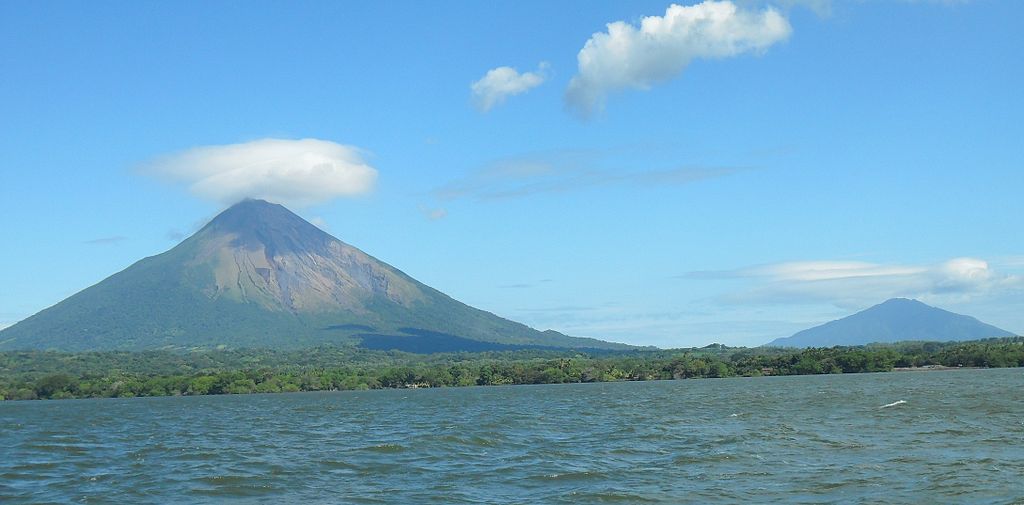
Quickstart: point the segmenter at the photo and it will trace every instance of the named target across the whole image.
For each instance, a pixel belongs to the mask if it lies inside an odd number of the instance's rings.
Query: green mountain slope
[[[194,235],[167,252],[141,260],[130,267],[0,332],[0,350],[18,349],[101,350],[136,350],[169,347],[251,347],[296,348],[326,343],[353,343],[376,349],[401,349],[416,352],[496,350],[529,347],[576,348],[627,348],[621,344],[565,336],[553,331],[542,332],[459,302],[326,233],[281,206],[257,200],[246,200],[224,211]]]
[[[888,343],[900,341],[954,341],[1013,336],[1010,332],[982,322],[972,317],[953,313],[913,300],[896,298],[841,319],[799,332],[790,337],[777,339],[766,345],[788,347],[820,347],[862,345],[870,343]]]

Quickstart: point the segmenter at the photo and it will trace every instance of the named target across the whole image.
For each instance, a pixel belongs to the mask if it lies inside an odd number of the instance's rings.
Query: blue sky
[[[542,329],[664,347],[708,344],[756,345],[897,296],[913,297],[1018,332],[1024,331],[1024,242],[1019,228],[1024,209],[1024,114],[1023,3],[1011,1],[798,1],[722,3],[608,2],[202,2],[3,3],[0,7],[0,204],[5,239],[0,252],[0,327],[14,323],[150,255],[166,251],[241,194],[278,200],[337,236],[459,300]],[[249,166],[263,155],[283,160],[257,174]]]

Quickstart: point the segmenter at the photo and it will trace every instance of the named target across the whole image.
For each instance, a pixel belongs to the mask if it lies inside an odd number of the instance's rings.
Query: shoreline
[[[895,367],[890,371],[895,372],[918,372],[939,371],[962,370],[973,370],[985,368],[992,368],[990,367],[964,366],[958,366],[928,365],[917,367]]]
[[[434,386],[419,384],[366,388],[301,389],[292,391],[261,391],[190,394],[137,395],[133,396],[81,396],[23,399],[5,399],[0,396],[0,403],[11,402],[24,402],[103,399],[132,399],[178,397],[248,396],[254,395],[330,392],[376,391],[389,390],[434,389],[493,387],[505,387],[526,386],[613,383],[647,382],[722,379],[784,377],[842,375],[882,374],[898,372],[918,372],[968,370],[986,370],[1006,368],[1022,368],[1020,367],[994,367],[962,366],[952,367],[940,365],[926,365],[919,367],[895,367],[891,370],[839,373],[796,374],[774,375],[738,375],[726,377],[702,377],[680,378],[623,379],[588,381],[491,384],[448,385]]]
[[[884,346],[793,349],[689,349],[603,354],[528,352],[417,356],[324,348],[301,354],[270,350],[226,351],[184,355],[168,352],[140,353],[50,353],[14,352],[0,353],[0,397],[5,401],[16,400],[121,397],[193,396],[333,390],[385,389],[666,380],[709,378],[967,370],[1024,366],[1024,338],[1002,339],[931,345],[912,343]]]

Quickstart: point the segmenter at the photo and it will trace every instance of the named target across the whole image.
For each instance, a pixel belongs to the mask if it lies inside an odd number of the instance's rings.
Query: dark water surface
[[[1018,369],[597,384],[135,399],[0,402],[0,503],[351,503],[355,504],[486,503],[1024,503],[1024,370]]]

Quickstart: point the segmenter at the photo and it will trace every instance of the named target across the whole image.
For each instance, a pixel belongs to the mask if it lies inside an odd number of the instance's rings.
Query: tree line
[[[418,355],[340,347],[328,347],[299,351],[244,350],[65,353],[34,351],[0,353],[0,399],[8,400],[266,393],[363,389],[632,381],[749,376],[884,372],[899,367],[945,366],[950,367],[1024,367],[1024,337],[953,343],[917,342],[849,347],[794,349],[770,348],[732,348],[715,344],[703,348],[596,352],[520,351]]]

